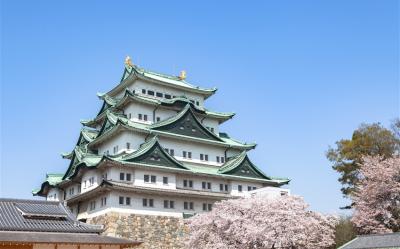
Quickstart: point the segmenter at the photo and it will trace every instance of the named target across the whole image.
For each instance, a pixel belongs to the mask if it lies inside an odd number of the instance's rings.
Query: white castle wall
[[[131,152],[137,149],[143,143],[146,136],[145,134],[137,132],[131,131],[123,131],[108,140],[97,146],[98,151],[99,155],[107,154],[105,153],[109,150],[109,154],[112,155],[114,154],[114,147],[118,145],[118,150],[116,154],[120,153],[124,151],[127,151],[127,144],[129,141],[131,150],[129,151]]]
[[[181,90],[166,86],[158,84],[137,79],[129,85],[128,86],[127,88],[132,91],[135,91],[135,93],[141,94],[143,89],[147,90],[151,90],[155,92],[159,92],[165,94],[169,94],[172,96],[185,96],[189,99],[199,102],[199,106],[203,106],[204,102],[204,97],[203,95],[190,92],[186,92]],[[117,94],[117,97],[122,97],[125,91],[121,91],[121,92]]]

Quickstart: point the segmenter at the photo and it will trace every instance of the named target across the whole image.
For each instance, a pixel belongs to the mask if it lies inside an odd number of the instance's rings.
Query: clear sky
[[[80,119],[94,118],[101,105],[95,93],[110,90],[122,77],[124,57],[130,55],[134,63],[151,70],[176,75],[183,69],[187,70],[188,80],[196,85],[207,87],[217,86],[219,91],[205,103],[208,108],[219,111],[233,111],[237,113],[234,119],[224,124],[222,130],[241,140],[258,142],[258,147],[249,154],[254,162],[269,175],[292,178],[289,186],[294,194],[302,195],[315,211],[334,212],[348,202],[341,197],[338,176],[324,156],[329,145],[342,138],[348,138],[361,122],[380,122],[387,126],[399,113],[399,1],[249,1],[134,1],[9,1],[1,1],[1,150],[0,197],[31,198],[31,189],[39,186],[47,172],[65,172],[69,162],[60,158],[60,153],[72,150],[81,126]]]

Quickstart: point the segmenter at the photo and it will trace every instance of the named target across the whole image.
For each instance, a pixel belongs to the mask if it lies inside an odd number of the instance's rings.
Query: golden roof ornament
[[[187,71],[183,70],[180,72],[179,79],[181,80],[185,80],[186,78],[186,72]]]
[[[125,65],[133,67],[133,64],[131,59],[130,56],[127,56],[125,59]]]

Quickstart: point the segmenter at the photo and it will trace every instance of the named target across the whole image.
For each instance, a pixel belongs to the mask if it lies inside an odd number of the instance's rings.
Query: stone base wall
[[[127,214],[111,212],[87,220],[87,222],[91,224],[100,224],[106,226],[103,235],[106,235],[125,238],[143,242],[139,249],[177,249],[184,248],[184,238],[187,233],[187,229],[185,226],[182,218],[162,216],[141,215],[135,214]]]

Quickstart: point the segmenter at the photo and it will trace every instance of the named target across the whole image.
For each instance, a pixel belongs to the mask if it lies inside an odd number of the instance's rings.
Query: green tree
[[[341,216],[335,228],[335,240],[336,248],[339,247],[353,239],[357,236],[356,230],[352,222],[351,222],[350,218],[351,217]]]
[[[339,181],[343,186],[341,190],[344,196],[348,197],[352,194],[359,179],[358,171],[363,156],[382,156],[383,158],[387,158],[391,157],[399,152],[400,144],[400,140],[396,133],[397,132],[396,128],[400,127],[400,122],[396,119],[392,126],[392,130],[387,129],[378,123],[368,124],[361,124],[353,133],[351,139],[342,139],[336,142],[336,147],[334,148],[330,147],[326,154],[327,158],[333,163],[332,168],[340,174]]]

